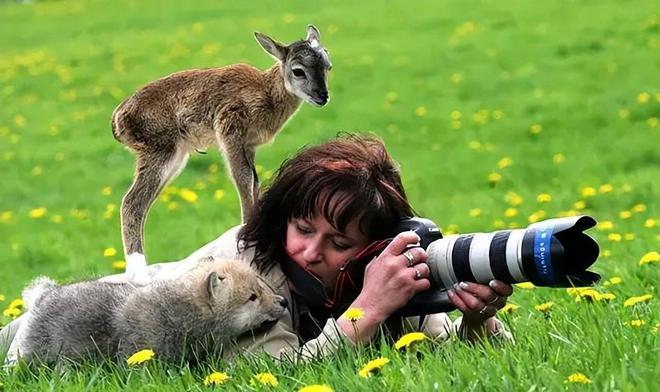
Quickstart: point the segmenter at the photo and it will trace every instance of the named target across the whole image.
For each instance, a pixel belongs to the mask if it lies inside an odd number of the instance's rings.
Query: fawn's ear
[[[206,281],[207,289],[207,293],[210,298],[215,298],[218,293],[221,289],[225,279],[225,277],[221,275],[214,271],[209,274]]]
[[[287,46],[282,44],[263,34],[256,31],[254,34],[257,41],[264,50],[277,60],[284,62],[287,54]]]
[[[310,24],[307,28],[307,34],[306,41],[308,41],[312,47],[316,48],[316,47],[320,46],[320,33],[319,31],[314,25]]]

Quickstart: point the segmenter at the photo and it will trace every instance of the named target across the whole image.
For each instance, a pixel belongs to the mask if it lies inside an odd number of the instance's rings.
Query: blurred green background
[[[417,212],[438,222],[445,233],[483,231],[525,226],[538,219],[586,213],[605,223],[591,233],[601,242],[601,257],[594,270],[623,281],[606,289],[615,290],[617,318],[623,323],[638,316],[624,312],[623,301],[632,295],[657,294],[654,283],[660,276],[657,263],[660,180],[660,4],[656,1],[417,1],[250,2],[228,1],[61,1],[25,3],[0,2],[0,291],[3,309],[30,279],[42,274],[65,280],[110,273],[122,256],[118,211],[121,199],[133,179],[134,157],[111,137],[109,116],[118,103],[144,84],[176,71],[246,62],[265,70],[273,63],[252,38],[257,30],[287,43],[304,37],[307,23],[316,24],[332,59],[329,106],[317,109],[305,104],[272,143],[256,152],[260,175],[265,184],[279,163],[303,146],[326,140],[340,131],[371,132],[383,138],[401,167],[408,194]],[[180,259],[239,222],[239,201],[216,148],[192,158],[186,169],[152,208],[146,226],[146,252],[151,262]],[[521,289],[512,299],[534,313],[533,304],[547,300],[573,302],[562,290],[536,290],[533,295]],[[647,333],[658,323],[658,312],[648,310]],[[651,262],[638,265],[647,254]]]

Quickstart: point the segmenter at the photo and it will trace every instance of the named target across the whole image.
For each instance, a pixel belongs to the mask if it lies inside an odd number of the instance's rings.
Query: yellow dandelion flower
[[[577,293],[576,298],[576,302],[579,302],[584,299],[590,302],[597,301],[597,300],[600,295],[596,290],[592,289],[586,289],[584,290],[579,290]]]
[[[494,185],[501,181],[502,179],[502,175],[496,172],[493,172],[488,175],[488,182],[493,185]]]
[[[545,313],[549,312],[552,307],[554,306],[554,302],[547,302],[537,305],[535,305],[535,309],[540,312]]]
[[[611,251],[608,249],[604,249],[601,254],[602,256],[602,257],[606,258],[611,256]]]
[[[363,309],[357,308],[349,308],[344,312],[343,316],[347,319],[353,322],[357,321],[363,317],[364,313]]]
[[[572,383],[587,384],[591,384],[592,382],[587,376],[582,373],[577,372],[573,374],[569,375],[565,383]]]
[[[604,294],[600,294],[597,298],[597,301],[601,301],[608,302],[613,300],[617,298],[616,297],[614,294],[610,293],[602,293]]]
[[[537,196],[537,201],[540,203],[547,203],[551,201],[552,200],[552,196],[550,194],[544,193],[542,193]]]
[[[458,73],[453,73],[450,78],[451,82],[455,84],[460,84],[463,80],[464,78],[462,74]]]
[[[660,119],[657,117],[651,117],[647,119],[647,124],[650,126],[648,127],[654,128],[660,125]]]
[[[477,208],[474,208],[469,210],[469,216],[472,217],[477,217],[481,215],[481,209]]]
[[[112,263],[112,269],[118,271],[125,271],[126,267],[126,262],[123,260],[117,260]]]
[[[221,189],[217,189],[214,193],[214,198],[216,201],[220,201],[224,198],[225,194],[225,190]]]
[[[556,153],[555,155],[554,153],[552,160],[554,164],[558,165],[564,163],[566,159],[565,155],[561,153]]]
[[[524,282],[516,284],[515,285],[516,287],[522,289],[533,289],[536,287],[533,283],[529,282]]]
[[[641,104],[643,104],[648,103],[651,97],[651,95],[647,92],[642,92],[638,94],[637,98],[637,102]]]
[[[309,385],[304,387],[298,390],[300,391],[297,392],[333,392],[333,390],[330,386],[323,384],[312,384],[314,385]]]
[[[652,228],[656,227],[657,223],[656,219],[650,218],[649,218],[645,220],[644,225],[645,228]]]
[[[582,197],[586,198],[595,196],[597,193],[596,189],[594,187],[586,186],[588,187],[583,187],[580,192],[582,196]]]
[[[185,201],[189,203],[196,203],[198,200],[198,195],[193,191],[187,188],[182,188],[179,192],[179,196]]]
[[[115,248],[111,247],[104,249],[103,255],[106,257],[112,257],[116,256],[117,252],[117,251]]]
[[[615,276],[611,278],[605,283],[609,283],[611,285],[616,285],[621,283],[622,279],[620,277],[616,276]]]
[[[613,186],[610,184],[604,184],[599,187],[599,192],[602,193],[609,193],[613,191]]]
[[[622,219],[628,219],[632,217],[632,212],[630,211],[620,211],[619,214],[619,218]]]
[[[585,209],[586,207],[586,202],[581,200],[577,201],[576,201],[573,206],[574,208],[575,209],[579,211]]]
[[[584,292],[589,290],[593,290],[592,288],[588,287],[569,287],[571,288],[566,288],[566,292],[570,295],[573,296],[577,296],[582,292]]]
[[[25,308],[26,306],[26,304],[23,299],[19,298],[12,300],[8,307],[13,309],[17,309],[21,310]]]
[[[504,215],[509,218],[514,217],[518,215],[518,211],[516,208],[510,207],[505,210]]]
[[[630,326],[638,328],[646,324],[645,320],[637,319],[635,320],[630,321]]]
[[[370,361],[361,368],[359,372],[359,376],[365,378],[369,377],[373,374],[377,373],[381,369],[388,363],[391,361],[387,358],[381,357]]]
[[[634,296],[628,299],[624,302],[624,307],[631,307],[636,305],[640,303],[644,303],[649,301],[654,297],[650,294],[645,294],[647,295],[638,296]]]
[[[528,220],[530,223],[534,223],[544,219],[547,215],[546,211],[540,210],[533,213],[528,217]]]
[[[607,239],[613,242],[620,242],[622,239],[622,235],[618,233],[609,233]]]
[[[497,164],[498,168],[503,169],[512,165],[513,162],[511,158],[507,157],[503,157],[503,158],[499,160]]]
[[[15,319],[19,316],[20,316],[22,312],[21,309],[9,307],[3,311],[3,315],[10,318]]]
[[[656,263],[660,262],[660,254],[656,251],[652,251],[643,255],[639,262],[639,265],[643,265],[652,263]]]
[[[2,211],[4,212],[0,213],[0,222],[7,223],[13,221],[14,217],[14,213],[11,211]]]
[[[204,385],[221,385],[228,381],[230,378],[230,376],[223,372],[214,372],[205,377],[204,382],[203,380]]]
[[[6,296],[1,294],[0,295],[0,302],[4,301],[6,300]]]
[[[614,223],[611,221],[601,221],[596,225],[596,229],[600,231],[604,231],[611,230],[614,228]]]
[[[533,124],[530,128],[530,132],[533,134],[538,134],[542,132],[542,125],[538,124]]]
[[[29,218],[36,219],[38,219],[44,217],[47,213],[47,209],[44,207],[41,207],[30,210],[28,214]]]
[[[263,385],[272,386],[276,386],[279,384],[277,379],[272,373],[266,372],[264,373],[255,374],[254,379]]]
[[[519,309],[519,306],[515,304],[511,303],[507,303],[505,306],[500,309],[500,312],[504,313],[509,314],[513,313],[515,310]]]
[[[477,150],[481,148],[482,148],[482,143],[476,140],[473,140],[468,143],[468,146],[470,149]]]
[[[510,191],[505,196],[505,201],[509,204],[514,207],[518,206],[522,204],[524,200],[521,196],[514,192]]]
[[[424,106],[420,106],[415,109],[415,114],[420,117],[423,117],[427,115],[428,113],[428,111],[426,107]]]
[[[411,345],[416,342],[422,341],[426,339],[425,333],[417,332],[411,332],[413,333],[408,333],[402,336],[395,344],[395,349],[407,348]]]
[[[641,203],[640,203],[633,205],[632,210],[633,212],[640,213],[646,211],[647,208],[645,204]]]
[[[140,351],[139,351],[130,356],[127,360],[127,365],[132,365],[141,364],[150,360],[155,356],[155,352],[150,349],[145,349]]]

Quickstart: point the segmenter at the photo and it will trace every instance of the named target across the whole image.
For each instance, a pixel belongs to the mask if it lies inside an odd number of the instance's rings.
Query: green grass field
[[[320,142],[341,131],[372,132],[383,138],[401,167],[410,199],[417,212],[438,222],[445,233],[484,231],[527,226],[531,221],[569,214],[590,214],[602,223],[590,232],[600,243],[602,254],[593,269],[605,277],[595,290],[616,296],[611,301],[579,302],[563,289],[518,288],[509,301],[520,307],[502,316],[518,341],[514,347],[469,346],[457,341],[440,344],[425,342],[414,352],[398,352],[386,344],[358,350],[346,349],[333,358],[302,366],[279,364],[262,356],[232,363],[218,362],[195,368],[151,362],[143,366],[86,365],[64,374],[45,369],[34,372],[0,372],[0,390],[205,390],[202,380],[212,371],[226,372],[231,378],[221,387],[232,390],[270,389],[249,382],[254,374],[269,371],[280,380],[275,390],[296,390],[309,384],[327,384],[337,391],[370,390],[655,390],[660,376],[660,304],[655,284],[660,278],[659,246],[660,146],[660,10],[657,1],[433,1],[379,2],[198,1],[182,7],[180,1],[37,1],[32,4],[0,3],[0,309],[8,309],[25,284],[39,274],[66,281],[116,272],[112,264],[122,259],[118,207],[132,179],[135,158],[110,135],[109,116],[117,104],[143,84],[175,71],[247,62],[264,69],[273,63],[251,36],[256,29],[287,42],[304,37],[306,24],[316,24],[331,54],[330,105],[320,109],[305,105],[270,146],[263,146],[257,153],[260,175],[265,182],[280,162],[304,145]],[[146,253],[151,262],[181,259],[239,221],[239,201],[218,152],[210,148],[208,155],[196,155],[150,212],[146,228]],[[378,375],[365,379],[356,374],[363,364],[379,355],[391,359]],[[651,299],[633,306],[623,305],[630,297],[652,295]],[[583,373],[591,384],[569,382],[569,375]],[[554,302],[548,314],[536,309],[535,305]],[[0,325],[12,319],[0,314]]]

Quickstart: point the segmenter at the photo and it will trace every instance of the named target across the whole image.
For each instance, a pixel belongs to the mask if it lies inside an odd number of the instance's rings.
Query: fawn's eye
[[[292,70],[294,76],[301,78],[303,78],[305,77],[305,73],[302,69],[298,68],[296,68]]]
[[[249,298],[250,301],[256,301],[257,297],[257,295],[253,293]]]

